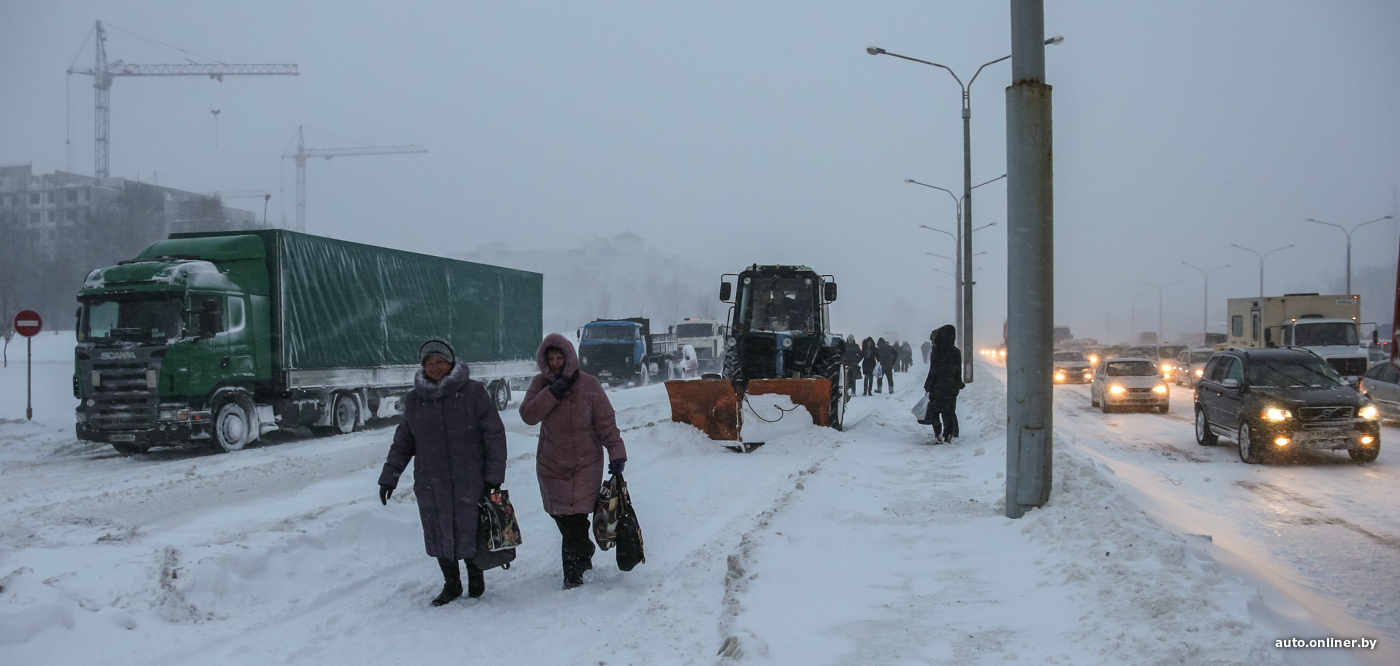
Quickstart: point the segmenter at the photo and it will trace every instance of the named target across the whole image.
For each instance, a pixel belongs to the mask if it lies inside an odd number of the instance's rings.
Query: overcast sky
[[[260,189],[272,193],[271,220],[294,215],[293,165],[279,159],[303,124],[311,146],[423,144],[428,154],[345,158],[308,164],[308,232],[450,256],[496,240],[517,248],[563,247],[629,230],[718,274],[752,263],[802,263],[836,275],[841,288],[838,327],[860,334],[940,325],[951,317],[949,264],[924,252],[952,255],[952,242],[917,225],[952,228],[955,208],[947,194],[903,183],[906,177],[957,190],[963,181],[959,88],[943,70],[864,52],[867,45],[949,65],[966,81],[981,63],[1010,54],[1007,2],[493,2],[391,3],[0,0],[0,162],[92,174],[92,78],[64,75],[71,63],[91,67],[92,46],[79,51],[98,18],[111,24],[108,59],[140,64],[181,62],[182,53],[136,38],[132,33],[229,63],[297,63],[299,77],[118,78],[111,92],[111,174],[194,191]],[[1066,39],[1047,50],[1047,82],[1054,86],[1057,318],[1082,336],[1126,338],[1130,298],[1137,295],[1139,329],[1155,328],[1157,293],[1140,282],[1183,282],[1165,289],[1165,328],[1199,329],[1202,280],[1182,260],[1206,267],[1232,264],[1212,277],[1212,320],[1224,320],[1224,298],[1258,293],[1258,262],[1231,243],[1263,250],[1297,244],[1269,258],[1266,292],[1323,291],[1343,273],[1344,234],[1302,221],[1308,216],[1349,225],[1393,213],[1400,163],[1400,2],[1046,2],[1046,32]],[[1005,187],[997,182],[976,191],[974,224],[997,223],[976,235],[978,340],[996,342],[1005,312]],[[1004,95],[1010,64],[988,66],[972,89],[973,183],[1005,173]],[[1385,221],[1356,232],[1353,265],[1395,268],[1397,225]]]

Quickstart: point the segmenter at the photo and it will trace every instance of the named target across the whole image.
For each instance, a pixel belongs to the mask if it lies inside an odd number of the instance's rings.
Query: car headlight
[[[1056,373],[1054,376],[1055,380],[1059,381],[1063,381],[1064,380],[1066,376],[1062,373]]]
[[[1085,380],[1090,380],[1092,379],[1092,375],[1087,373],[1086,372],[1083,376]]]
[[[1121,394],[1125,392],[1124,387],[1115,385],[1109,388],[1110,393],[1117,394]]]
[[[1290,410],[1285,410],[1274,407],[1271,407],[1264,410],[1261,414],[1261,418],[1272,421],[1283,421],[1292,417]]]
[[[1198,378],[1203,376],[1203,368],[1202,368],[1195,370],[1195,374]]]
[[[1163,385],[1157,385],[1151,390],[1155,393],[1164,394],[1168,392],[1167,386]]]
[[[1374,420],[1379,418],[1380,414],[1378,409],[1373,405],[1367,405],[1360,410],[1359,414],[1361,418],[1369,420]]]

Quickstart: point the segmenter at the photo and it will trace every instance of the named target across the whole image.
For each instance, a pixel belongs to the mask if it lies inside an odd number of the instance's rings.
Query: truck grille
[[[159,402],[158,389],[148,388],[146,378],[147,365],[141,364],[99,364],[92,365],[93,371],[100,374],[100,386],[90,387],[89,397],[94,404],[87,407],[87,421],[89,426],[95,429],[146,429],[155,427]],[[90,381],[90,377],[80,379]]]
[[[1326,360],[1340,375],[1347,376],[1359,376],[1364,374],[1368,368],[1368,359],[1364,358],[1331,358]]]
[[[605,344],[587,345],[583,347],[581,359],[585,361],[583,366],[586,373],[597,375],[603,371],[611,371],[616,377],[632,372],[632,355],[634,348],[633,343],[626,344]]]
[[[1354,408],[1350,406],[1335,406],[1331,407],[1305,407],[1299,408],[1299,419],[1306,421],[1343,421],[1351,419],[1353,415]]]

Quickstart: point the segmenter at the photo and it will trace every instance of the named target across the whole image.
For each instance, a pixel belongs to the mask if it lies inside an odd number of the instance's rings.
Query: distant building
[[[23,232],[35,250],[51,255],[64,245],[85,240],[92,230],[90,223],[133,226],[139,220],[139,229],[134,231],[153,240],[164,237],[173,232],[254,228],[258,226],[257,213],[224,207],[219,199],[202,194],[131,181],[120,177],[102,179],[59,171],[49,174],[33,175],[31,164],[0,166],[0,221]]]

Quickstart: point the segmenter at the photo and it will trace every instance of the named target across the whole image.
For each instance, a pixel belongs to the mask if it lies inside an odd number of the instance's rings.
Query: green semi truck
[[[346,434],[373,419],[401,415],[401,399],[412,387],[421,343],[430,338],[447,339],[504,410],[513,390],[522,391],[536,372],[534,354],[542,335],[542,274],[376,247],[282,230],[174,234],[145,248],[136,258],[90,272],[80,292],[74,382],[78,439],[106,443],[129,455],[157,446],[216,445],[225,451],[237,451],[269,431],[307,426],[319,434]]]

